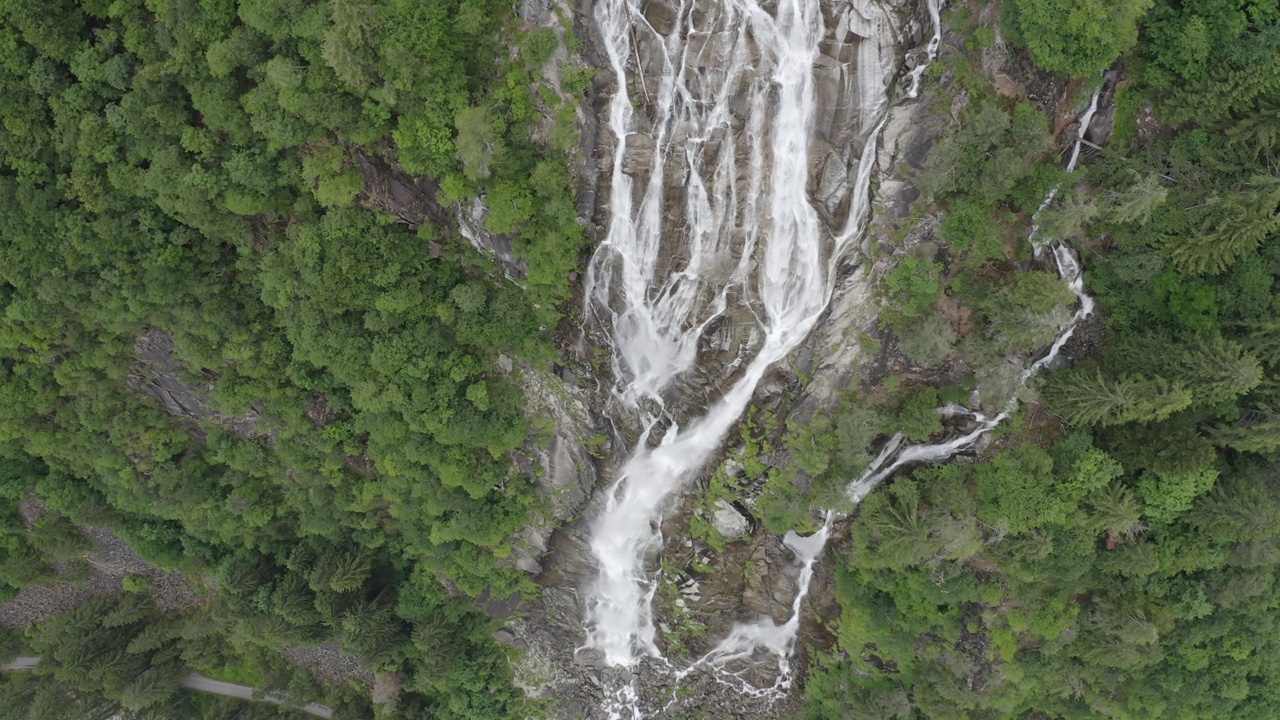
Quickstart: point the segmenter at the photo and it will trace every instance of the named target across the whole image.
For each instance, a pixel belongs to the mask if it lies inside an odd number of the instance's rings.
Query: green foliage
[[[1124,91],[1133,115],[1148,101],[1179,130],[1089,160],[1084,177],[1043,220],[1046,234],[1084,238],[1088,280],[1106,322],[1100,350],[1073,369],[1051,371],[1044,379],[1043,402],[1077,429],[1045,451],[1046,428],[1029,426],[999,439],[981,460],[917,469],[866,498],[851,525],[851,547],[836,576],[842,611],[834,654],[819,660],[807,684],[807,717],[1268,718],[1276,714],[1275,660],[1280,634],[1273,632],[1280,498],[1275,459],[1280,446],[1280,385],[1271,378],[1280,367],[1275,286],[1280,274],[1280,230],[1276,218],[1276,42],[1280,5],[1226,0],[1186,3],[1158,0],[1143,26],[1135,79]],[[966,268],[964,226],[988,220],[971,209],[981,200],[996,219],[1014,194],[991,198],[979,178],[996,144],[974,139],[1001,136],[1010,122],[978,104],[953,139],[938,142],[922,184],[951,210],[948,245],[960,255],[949,293],[974,311],[985,336],[962,339],[960,357],[984,369],[976,384],[990,381],[1008,349],[1045,341],[1024,331],[1064,300],[1046,275],[1015,283],[998,261]],[[1100,70],[1130,45],[1143,2],[1095,13],[1086,5],[1027,0],[1003,5],[1016,32],[1043,67],[1089,76]]]
[[[484,107],[468,107],[458,112],[455,122],[458,129],[457,143],[459,158],[463,164],[463,172],[470,181],[478,182],[488,179],[492,173],[492,166],[501,159],[504,150],[501,137],[503,129]]]
[[[1144,55],[1147,60],[1143,79],[1168,93],[1163,109],[1174,123],[1192,118],[1207,126],[1233,116],[1238,117],[1260,103],[1266,103],[1278,88],[1275,60],[1280,49],[1277,20],[1280,20],[1280,9],[1274,1],[1214,0],[1201,3],[1156,2],[1143,32]],[[1253,136],[1263,141],[1270,133]]]
[[[1162,185],[1161,178],[1153,173],[1139,178],[1125,188],[1110,191],[1105,195],[1106,211],[1109,217],[1117,222],[1144,225],[1151,220],[1152,214],[1164,204],[1168,196],[1168,190]]]
[[[1050,71],[1078,77],[1093,77],[1105,70],[1124,51],[1137,41],[1139,22],[1155,0],[1122,0],[1118,2],[1055,0],[1014,0],[1016,22],[1021,40],[1026,44],[1037,64]]]
[[[1171,523],[1182,513],[1191,508],[1195,499],[1210,490],[1219,474],[1217,470],[1207,468],[1195,472],[1179,474],[1168,474],[1155,471],[1145,473],[1140,477],[1137,490],[1143,501],[1145,516],[1158,523]]]
[[[947,318],[940,314],[932,314],[913,324],[900,330],[899,344],[904,354],[913,362],[923,367],[931,367],[937,365],[950,356],[957,338],[956,334]]]
[[[942,420],[938,410],[941,404],[937,390],[930,387],[920,387],[905,391],[900,395],[895,420],[900,430],[907,438],[924,441],[942,431]]]
[[[417,667],[400,620],[390,643],[351,613],[372,607],[382,620],[407,579],[504,597],[530,582],[507,561],[513,536],[539,501],[511,459],[529,432],[519,391],[493,370],[498,354],[543,360],[585,238],[578,221],[569,172],[571,123],[553,146],[533,142],[542,115],[573,116],[542,66],[563,61],[554,32],[522,33],[508,3],[491,0],[412,3],[395,0],[201,2],[30,3],[0,6],[0,205],[0,309],[0,459],[14,470],[3,481],[0,595],[55,577],[47,560],[79,557],[89,546],[79,526],[111,528],[144,558],[166,569],[221,576],[229,634],[256,648],[314,644],[336,636],[377,664]],[[436,606],[468,629],[456,655],[459,676],[401,703],[410,716],[495,718],[521,716],[518,693],[501,691],[509,671],[475,619],[437,591]],[[522,288],[503,280],[461,238],[432,194],[455,202],[478,195],[489,200],[488,216],[530,265]],[[144,673],[114,682],[118,704],[147,709],[162,678]],[[32,495],[48,508],[31,534],[24,532],[14,504]],[[195,389],[165,410],[156,400],[175,381]],[[285,565],[296,550],[314,555],[306,570]],[[433,219],[419,234],[404,223]],[[324,583],[309,575],[323,561]]]
[[[69,560],[83,554],[92,548],[92,541],[80,531],[73,521],[62,515],[45,512],[36,522],[31,531],[31,543],[51,560]]]
[[[1019,185],[1039,175],[1035,161],[1049,148],[1051,141],[1046,117],[1036,106],[1029,103],[1018,103],[1011,115],[993,101],[984,100],[967,112],[960,127],[955,133],[944,136],[931,151],[918,182],[922,194],[942,200],[959,194],[965,200],[959,211],[962,217],[952,221],[953,236],[963,234],[959,230],[973,228],[979,233],[969,241],[975,248],[986,249],[991,246],[990,230],[979,215],[982,207],[992,208],[995,204],[1017,197],[1030,206],[1017,203],[1022,210],[1032,211],[1042,198],[1018,193]],[[1057,173],[1049,173],[1050,183]]]
[[[1219,274],[1231,267],[1241,257],[1254,251],[1264,239],[1280,230],[1280,179],[1268,176],[1254,179],[1250,187],[1226,199],[1214,201],[1204,213],[1204,218],[1198,232],[1183,238],[1170,238],[1166,243],[1167,251],[1177,268],[1188,274]]]
[[[1050,344],[1070,317],[1069,305],[1075,299],[1061,278],[1053,274],[1041,272],[1028,272],[1016,275],[1009,282],[974,304],[987,322],[984,333],[1003,354],[1011,351],[1037,349]]]
[[[1131,376],[1109,379],[1096,370],[1079,370],[1055,374],[1046,387],[1045,396],[1051,407],[1071,424],[1105,426],[1135,421],[1146,422],[1165,419],[1174,413],[1187,407],[1193,402],[1193,395],[1185,385],[1172,385],[1162,379],[1148,380]]]
[[[894,304],[894,311],[902,318],[914,318],[928,310],[941,296],[941,287],[939,282],[940,264],[921,258],[907,257],[900,261],[883,279],[884,291]]]
[[[939,226],[939,236],[952,249],[963,254],[968,262],[980,265],[987,260],[1004,257],[1004,244],[1003,231],[993,218],[993,208],[972,200],[961,200],[953,203]]]
[[[150,589],[153,585],[153,579],[149,576],[131,573],[123,578],[121,584],[124,591],[132,593],[144,592]]]

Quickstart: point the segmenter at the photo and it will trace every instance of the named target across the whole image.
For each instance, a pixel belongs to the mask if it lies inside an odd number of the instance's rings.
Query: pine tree
[[[1226,130],[1226,134],[1236,143],[1252,151],[1254,159],[1257,160],[1271,152],[1280,141],[1280,103],[1275,98],[1263,97],[1252,112],[1238,119]]]
[[[1214,428],[1208,432],[1215,443],[1243,452],[1268,453],[1280,450],[1280,415],[1267,409],[1259,409],[1246,412],[1238,421],[1228,426]]]
[[[1105,426],[1134,421],[1146,422],[1164,419],[1190,405],[1193,399],[1191,392],[1183,385],[1170,383],[1160,378],[1150,379],[1127,376],[1113,380],[1105,378],[1099,369],[1089,370],[1076,370],[1054,374],[1045,390],[1045,397],[1052,409],[1072,424]]]
[[[1262,368],[1257,358],[1247,352],[1243,346],[1220,335],[1201,337],[1198,342],[1189,343],[1175,356],[1165,356],[1163,365],[1168,366],[1166,377],[1174,381],[1180,381],[1193,391],[1198,404],[1210,404],[1233,399],[1255,388],[1263,378]]]
[[[1100,214],[1101,210],[1096,201],[1089,193],[1074,191],[1065,194],[1057,203],[1043,212],[1040,216],[1041,239],[1048,238],[1066,240],[1076,237],[1091,222]]]
[[[172,698],[180,689],[182,680],[189,674],[189,670],[178,662],[152,667],[144,671],[115,691],[111,693],[123,706],[135,711],[161,704]]]
[[[324,565],[328,571],[325,580],[325,585],[331,590],[338,592],[349,592],[359,589],[369,577],[372,568],[373,556],[368,548],[361,546],[341,551],[329,562]]]
[[[933,527],[916,502],[908,497],[890,502],[878,503],[866,509],[872,511],[862,515],[876,542],[873,548],[868,548],[879,567],[899,569],[914,566],[933,556],[938,549],[940,543],[933,538]]]
[[[92,549],[92,541],[68,518],[52,512],[46,512],[39,518],[31,532],[31,542],[53,560],[68,560],[78,556]]]
[[[290,572],[276,584],[272,597],[272,610],[292,624],[301,626],[315,624],[321,622],[321,617],[315,606],[315,595],[311,590],[306,578],[302,574]]]
[[[160,648],[179,636],[179,626],[167,618],[158,618],[153,620],[141,629],[130,641],[126,648],[127,652],[134,654],[143,654],[152,652]]]
[[[273,565],[265,558],[252,550],[242,549],[222,562],[218,571],[221,586],[225,593],[234,598],[243,598],[252,596],[274,573]]]
[[[1136,180],[1122,191],[1108,191],[1105,196],[1106,203],[1105,212],[1110,218],[1120,222],[1135,222],[1143,226],[1149,221],[1153,212],[1166,201],[1169,192],[1161,183],[1161,178],[1154,174],[1139,176],[1134,173]]]
[[[102,616],[100,622],[103,627],[110,628],[117,628],[136,623],[149,617],[154,612],[155,607],[150,598],[145,595],[134,593],[126,593],[118,597],[115,606]]]
[[[106,713],[104,708],[88,707],[74,691],[66,683],[50,678],[41,678],[32,696],[30,706],[30,717],[34,720],[91,720],[95,718],[106,720],[115,713]]]
[[[1094,530],[1106,533],[1109,543],[1113,544],[1123,538],[1131,539],[1145,529],[1141,522],[1142,514],[1142,507],[1132,491],[1117,480],[1105,488],[1092,495],[1089,500],[1092,511],[1089,521]]]
[[[1219,484],[1212,492],[1198,499],[1193,509],[1186,514],[1187,521],[1201,530],[1213,536],[1241,541],[1258,541],[1271,539],[1280,525],[1280,507],[1268,493],[1265,486],[1244,478],[1240,475],[1234,475]]]
[[[392,607],[373,603],[367,603],[351,609],[343,616],[341,625],[343,633],[342,646],[344,650],[363,656],[370,663],[376,667],[397,657],[403,658],[403,649],[399,640],[405,633],[406,629],[400,619],[396,616]]]
[[[1263,239],[1280,229],[1280,183],[1274,178],[1259,178],[1252,181],[1253,189],[1239,194],[1233,198],[1215,203],[1213,210],[1207,213],[1197,236],[1171,241],[1166,247],[1171,258],[1180,270],[1191,275],[1214,274],[1226,271],[1241,255],[1254,251]]]
[[[1280,366],[1280,318],[1271,317],[1243,320],[1238,326],[1244,330],[1245,335],[1242,341],[1246,347],[1270,366]]]

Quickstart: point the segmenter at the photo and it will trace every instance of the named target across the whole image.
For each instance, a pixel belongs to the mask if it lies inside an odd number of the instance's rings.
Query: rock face
[[[536,575],[544,570],[539,558],[549,550],[553,531],[582,512],[597,479],[596,460],[591,454],[588,440],[601,434],[603,429],[597,425],[601,414],[591,407],[596,401],[591,394],[571,385],[554,375],[538,371],[524,363],[512,363],[511,377],[525,392],[527,416],[542,422],[550,421],[551,433],[545,442],[529,441],[516,459],[522,475],[533,478],[546,502],[546,512],[535,513],[533,520],[522,532],[515,554],[517,568]]]
[[[728,539],[735,539],[746,535],[750,528],[749,520],[730,504],[724,500],[717,500],[713,514],[713,524],[716,530],[724,537]]]
[[[652,164],[656,143],[652,136],[640,133],[633,133],[625,137],[625,148],[622,163],[623,172],[632,175],[644,175]]]
[[[470,203],[458,209],[456,218],[459,231],[462,235],[475,249],[491,259],[502,271],[507,278],[518,282],[528,274],[528,262],[514,253],[513,237],[495,233],[489,230],[485,222],[488,212],[482,198],[476,198]]]
[[[258,409],[252,409],[242,417],[229,416],[213,407],[212,397],[216,376],[198,379],[177,359],[175,345],[168,333],[157,328],[151,328],[137,339],[135,349],[138,359],[129,375],[125,379],[126,386],[134,392],[151,398],[170,414],[186,420],[189,432],[199,438],[203,438],[205,424],[221,425],[245,437],[265,437],[266,433],[258,428],[260,417]]]
[[[524,648],[516,665],[517,682],[533,697],[549,700],[548,718],[607,718],[605,690],[634,678],[648,717],[771,718],[788,716],[797,700],[775,702],[751,697],[703,672],[691,673],[676,694],[669,667],[646,661],[631,669],[605,667],[601,655],[585,649],[584,603],[596,574],[588,547],[592,520],[606,501],[602,486],[639,436],[639,411],[616,412],[605,422],[609,378],[562,390],[542,377],[533,384],[531,412],[551,414],[555,431],[549,443],[525,452],[530,467],[541,467],[540,485],[551,499],[551,520],[530,532],[519,565],[537,574],[543,593],[506,624],[502,642]],[[894,108],[882,126],[864,119],[879,118],[883,92],[860,92],[861,88],[892,88],[901,69],[894,38],[918,43],[923,25],[908,1],[820,0],[827,32],[814,63],[817,114],[808,156],[810,201],[831,233],[842,231],[849,215],[859,167],[871,135],[880,137],[874,156],[880,181],[874,215],[900,219],[914,196],[910,171],[899,173],[899,166],[918,166],[945,120],[926,113],[931,97]],[[670,508],[661,521],[665,547],[655,549],[649,570],[659,579],[653,602],[660,646],[675,668],[685,666],[728,633],[734,623],[769,618],[781,624],[791,616],[800,569],[793,553],[751,517],[751,504],[720,500],[701,508],[700,524],[719,534],[716,547],[695,535],[693,502]],[[661,204],[664,227],[683,234],[692,226],[686,192],[692,168],[709,177],[718,165],[748,162],[735,137],[745,131],[746,113],[740,99],[727,101],[723,127],[702,138],[684,138],[653,126],[642,99],[661,80],[668,36],[695,26],[686,59],[693,67],[714,68],[734,41],[732,30],[720,21],[717,0],[645,0],[632,15],[639,61],[633,61],[626,79],[639,108],[635,130],[618,139],[605,131],[586,156],[607,161],[617,143],[624,143],[623,172],[632,180],[637,203],[649,174],[662,173],[666,194]],[[872,236],[843,263],[830,309],[803,346],[775,368],[757,388],[755,404],[799,423],[832,404],[868,360],[856,339],[877,332],[874,286],[891,259],[878,264],[867,259],[894,225],[873,225]],[[698,369],[677,381],[682,403],[697,412],[718,397],[759,347],[760,337],[749,332],[752,310],[743,299],[750,292],[730,290],[723,313],[705,325],[697,347]],[[810,652],[831,646],[824,624],[836,616],[832,560],[820,559],[804,610],[795,668],[806,668]],[[777,662],[764,661],[743,667],[747,680],[766,686],[773,682]],[[579,37],[595,38],[588,0],[575,13]],[[717,267],[702,267],[701,272],[728,274],[742,259],[729,247]],[[663,273],[685,261],[678,243],[672,243]],[[614,440],[589,452],[583,440],[597,432]],[[743,476],[743,464],[732,458],[723,461],[726,475]],[[592,213],[598,226],[608,222],[608,208],[597,202]],[[663,422],[652,427],[650,442],[661,441]],[[593,197],[608,198],[607,188],[592,186]],[[800,375],[810,380],[794,401]],[[611,80],[608,70],[596,76],[602,84]],[[537,1],[526,0],[521,9],[541,7]],[[785,453],[768,461],[787,463]],[[682,428],[689,419],[675,412]]]
[[[415,178],[378,158],[357,154],[356,161],[364,179],[364,189],[358,199],[361,206],[382,211],[397,217],[400,221],[415,229],[429,222],[442,227],[452,227],[452,220],[449,211],[434,200],[439,184],[427,178]]]

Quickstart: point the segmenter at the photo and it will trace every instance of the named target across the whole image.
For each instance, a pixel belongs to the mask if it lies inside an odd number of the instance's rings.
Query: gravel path
[[[257,700],[263,702],[280,705],[288,705],[287,701],[273,694],[263,694],[255,698],[256,689],[251,687],[212,679],[194,672],[183,681],[182,685],[185,689],[220,695],[245,700]],[[313,702],[297,707],[300,711],[329,720],[334,712],[328,707]]]

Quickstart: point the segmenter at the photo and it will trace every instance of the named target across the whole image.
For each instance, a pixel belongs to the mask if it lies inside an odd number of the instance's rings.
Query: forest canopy
[[[1023,415],[980,458],[914,469],[865,499],[851,525],[851,551],[839,561],[837,651],[819,660],[807,688],[809,718],[1273,718],[1280,710],[1275,581],[1280,527],[1280,422],[1277,283],[1280,279],[1279,63],[1274,62],[1280,10],[1275,1],[1126,2],[1098,5],[1018,0],[1004,17],[1040,68],[1090,80],[1123,55],[1112,136],[1105,149],[1093,150],[1075,177],[1056,176],[1056,200],[1037,217],[1041,233],[1071,241],[1085,259],[1087,286],[1099,303],[1093,347],[1074,351],[1072,365],[1045,374]],[[969,109],[961,124],[933,147],[921,183],[945,211],[939,232],[953,258],[931,298],[894,299],[914,317],[892,322],[906,352],[934,364],[951,355],[955,334],[933,304],[943,290],[979,314],[994,291],[991,273],[1004,258],[1002,225],[1029,206],[983,192],[983,167],[955,176],[971,148],[996,141],[1010,124],[1010,114],[993,102]],[[979,361],[999,322],[999,305],[987,311],[985,330],[958,341],[961,359]],[[1045,338],[1029,338],[1026,347],[1043,347]],[[985,388],[977,377],[960,389]]]
[[[414,700],[400,703],[407,717],[512,718],[519,703],[500,653],[462,595],[506,596],[529,586],[509,560],[515,535],[541,501],[511,459],[532,432],[519,391],[497,362],[500,356],[544,364],[583,241],[568,166],[577,144],[572,115],[589,74],[574,67],[549,75],[543,68],[572,31],[521,27],[508,3],[491,0],[123,0],[100,2],[0,2],[0,268],[0,446],[8,503],[37,498],[59,524],[8,537],[0,588],[8,597],[25,584],[54,577],[41,552],[75,553],[78,524],[105,525],[155,565],[222,579],[226,637],[271,648],[338,638],[374,672],[399,672]],[[488,207],[478,227],[511,243],[518,269],[503,273],[459,236],[458,211],[477,197]],[[163,403],[165,382],[193,389],[194,399]]]

